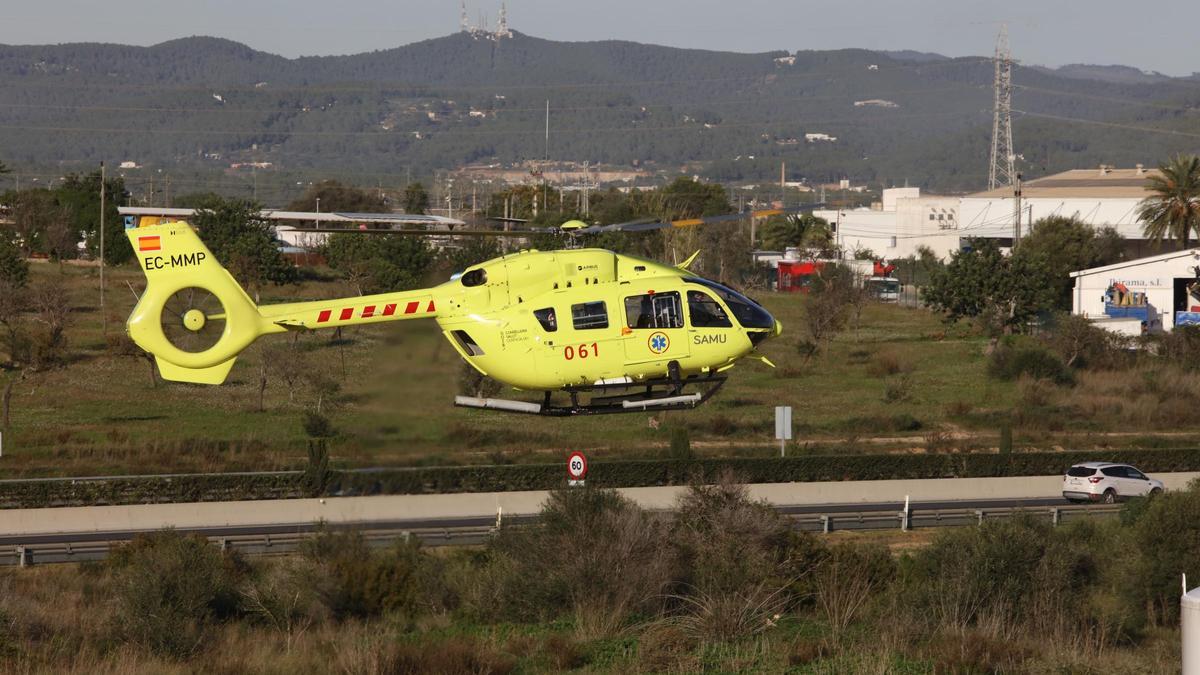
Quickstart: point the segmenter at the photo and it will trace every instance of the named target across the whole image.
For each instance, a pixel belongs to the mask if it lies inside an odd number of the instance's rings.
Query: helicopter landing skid
[[[563,389],[570,399],[569,405],[555,405],[552,400],[553,392],[546,391],[542,403],[502,399],[456,396],[455,406],[558,417],[576,415],[630,413],[649,411],[694,409],[706,401],[719,390],[726,380],[725,376],[688,377],[678,380],[667,378],[637,382],[606,383],[587,386],[570,386]],[[684,388],[700,386],[701,390],[685,394]],[[586,403],[581,401],[581,395],[590,395]],[[627,393],[613,393],[622,390]]]

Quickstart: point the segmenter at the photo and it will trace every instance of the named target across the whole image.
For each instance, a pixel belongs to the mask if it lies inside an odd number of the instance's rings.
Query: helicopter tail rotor
[[[348,298],[256,306],[232,275],[221,266],[190,225],[182,221],[127,229],[127,234],[147,279],[147,286],[127,323],[127,332],[137,345],[154,356],[163,379],[192,383],[223,384],[238,354],[262,335],[293,330],[304,331],[399,320],[436,318],[439,310],[431,288]],[[464,286],[481,285],[486,277],[476,270],[477,280],[460,284]]]
[[[164,379],[193,383],[220,384],[225,380],[239,352],[265,332],[273,332],[271,323],[264,320],[253,302],[232,276],[217,261],[192,228],[185,221],[126,230],[127,235],[147,280],[147,286],[127,323],[127,331],[136,344],[154,356]]]

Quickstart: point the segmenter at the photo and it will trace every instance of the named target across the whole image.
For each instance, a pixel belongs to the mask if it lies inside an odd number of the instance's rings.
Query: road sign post
[[[568,485],[573,487],[578,486],[583,486],[588,469],[586,457],[582,452],[576,451],[568,455],[567,464]]]
[[[780,449],[781,457],[785,456],[786,441],[793,439],[792,426],[792,408],[789,406],[777,406],[775,409],[775,438],[780,441]]]

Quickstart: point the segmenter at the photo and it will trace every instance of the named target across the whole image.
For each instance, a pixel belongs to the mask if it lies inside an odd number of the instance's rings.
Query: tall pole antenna
[[[1012,81],[1012,59],[1008,41],[1007,25],[1003,23],[997,38],[994,60],[994,113],[988,184],[988,190],[1003,186],[1013,185],[1016,177],[1012,130],[1011,109]]]

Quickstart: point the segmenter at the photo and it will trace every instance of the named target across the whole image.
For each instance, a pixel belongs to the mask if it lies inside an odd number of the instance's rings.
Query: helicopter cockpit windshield
[[[741,294],[721,284],[698,278],[686,278],[685,281],[703,286],[715,292],[726,304],[736,319],[744,328],[773,329],[775,325],[775,318],[760,305]]]

